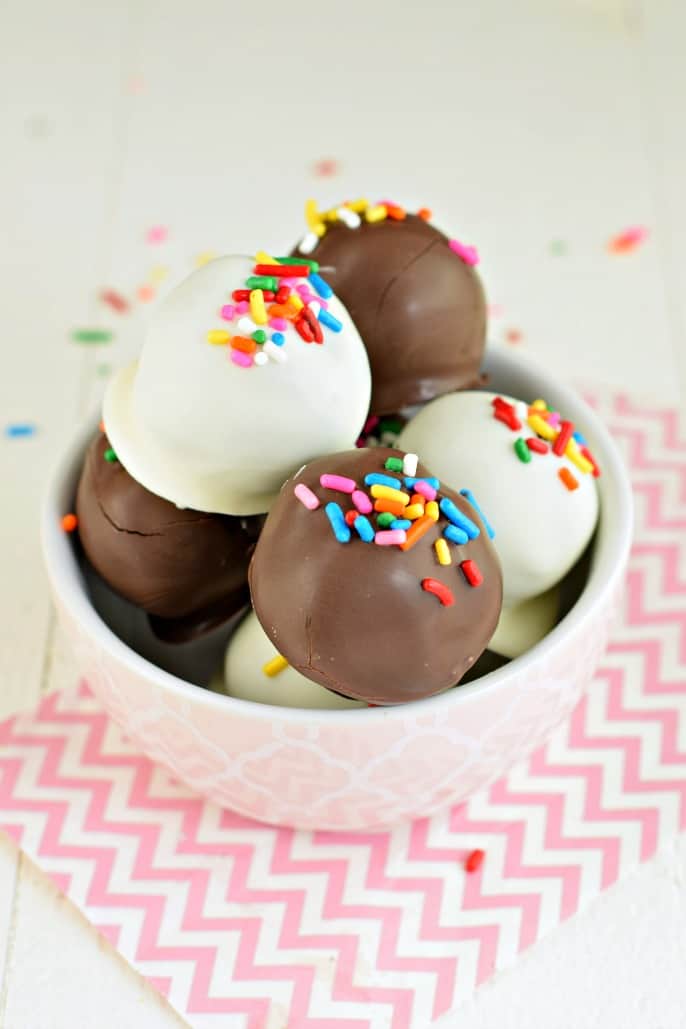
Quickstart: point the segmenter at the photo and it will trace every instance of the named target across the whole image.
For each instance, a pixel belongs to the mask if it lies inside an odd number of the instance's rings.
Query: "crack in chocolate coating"
[[[118,461],[108,462],[104,455],[110,444],[102,433],[92,443],[87,452],[77,492],[76,505],[80,540],[88,560],[112,589],[151,615],[174,621],[166,629],[180,639],[187,639],[229,617],[248,602],[247,569],[263,520],[262,516],[243,518],[180,509],[141,486]]]
[[[280,653],[303,675],[344,696],[379,704],[395,704],[428,696],[455,685],[485,649],[496,627],[502,604],[502,579],[498,557],[477,513],[461,495],[442,484],[439,497],[446,496],[481,529],[480,536],[462,547],[449,543],[453,564],[440,566],[433,547],[448,523],[443,515],[409,551],[363,542],[353,528],[350,543],[337,542],[324,509],[333,500],[345,511],[352,508],[350,496],[321,487],[320,475],[330,473],[353,478],[364,491],[364,478],[371,471],[402,478],[384,469],[386,458],[403,456],[401,451],[380,447],[369,450],[348,451],[314,460],[285,483],[268,517],[251,561],[249,576],[253,606],[265,631]],[[422,589],[421,580],[433,577],[450,588],[456,602],[444,607],[435,596]],[[485,579],[480,587],[470,587],[458,565],[465,559],[475,560]],[[312,512],[294,496],[294,486],[304,482],[318,497],[322,505]],[[419,464],[418,477],[431,474]]]
[[[387,414],[454,390],[472,388],[482,382],[479,372],[485,343],[486,327],[486,304],[482,286],[476,271],[451,251],[446,235],[416,215],[409,215],[402,221],[363,222],[356,230],[339,223],[331,224],[310,257],[320,264],[320,272],[350,313],[368,352],[372,375],[371,412]]]

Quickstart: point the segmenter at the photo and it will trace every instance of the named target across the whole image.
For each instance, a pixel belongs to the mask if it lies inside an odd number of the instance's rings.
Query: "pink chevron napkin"
[[[686,583],[686,446],[674,411],[641,409],[622,396],[600,405],[629,461],[637,502],[637,531],[621,623],[588,695],[551,741],[504,779],[459,808],[382,834],[305,833],[262,826],[203,802],[136,753],[83,685],[75,694],[50,694],[33,714],[16,717],[0,726],[0,825],[52,877],[87,916],[196,1029],[381,1029],[424,1029],[489,976],[653,852],[659,844],[683,828],[686,817]],[[477,846],[487,851],[483,867],[471,876],[462,871],[465,854]]]

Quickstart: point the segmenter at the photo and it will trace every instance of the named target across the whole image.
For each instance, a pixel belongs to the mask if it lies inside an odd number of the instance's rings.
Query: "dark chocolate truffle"
[[[454,686],[474,663],[490,640],[501,611],[502,581],[498,558],[479,512],[463,496],[443,484],[438,485],[421,464],[410,479],[404,475],[402,451],[379,447],[368,450],[353,450],[314,460],[285,483],[266,521],[250,567],[250,586],[254,608],[263,628],[279,652],[303,675],[340,694],[378,704],[395,704],[425,697]]]
[[[77,492],[76,509],[81,544],[89,561],[111,588],[145,611],[162,619],[192,619],[194,624],[214,625],[242,608],[248,600],[247,569],[263,519],[259,516],[243,518],[180,509],[141,486],[116,458],[106,437],[101,434],[88,448]]]
[[[486,325],[486,304],[482,286],[475,269],[452,250],[445,235],[422,218],[408,214],[404,219],[367,222],[363,213],[360,226],[352,229],[342,222],[327,223],[326,232],[309,256],[320,265],[320,273],[349,311],[367,349],[372,373],[371,412],[385,415],[455,390],[473,387],[480,382],[479,371],[485,343]]]

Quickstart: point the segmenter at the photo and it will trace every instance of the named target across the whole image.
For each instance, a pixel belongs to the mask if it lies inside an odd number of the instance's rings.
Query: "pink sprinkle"
[[[234,305],[223,305],[220,314],[223,319],[229,321],[233,320],[235,313],[235,309]]]
[[[365,514],[372,513],[373,507],[371,500],[367,494],[360,490],[354,490],[352,494],[352,500],[356,508],[360,513]]]
[[[315,510],[320,506],[320,502],[316,495],[310,490],[308,486],[303,483],[300,483],[294,487],[294,493],[298,500],[309,510]]]
[[[363,431],[363,436],[369,433],[379,424],[380,420],[379,416],[375,415],[370,415],[367,419],[364,426]]]
[[[285,331],[288,327],[288,323],[287,319],[280,317],[271,317],[268,323],[270,327],[278,331]]]
[[[250,306],[248,301],[239,301],[235,306],[236,313],[243,315],[249,311],[249,306]]]
[[[381,546],[399,545],[406,542],[407,535],[405,530],[395,529],[397,530],[376,531],[374,542]]]
[[[559,427],[560,423],[560,414],[557,412],[549,412],[547,418],[549,424],[554,427]]]
[[[253,364],[253,356],[251,355],[235,349],[231,349],[230,352],[231,359],[235,364],[245,368],[251,367]]]
[[[311,292],[306,282],[301,284],[296,286],[296,291],[302,296],[306,294],[310,294]]]
[[[418,493],[425,497],[429,501],[435,500],[438,492],[427,482],[420,480],[413,484],[413,488],[414,492]]]
[[[292,289],[297,287],[300,282],[300,278],[288,277],[279,277],[279,285],[288,287]]]
[[[166,227],[159,225],[150,227],[146,234],[146,241],[150,244],[156,244],[164,242],[167,239],[168,231]]]
[[[473,266],[479,263],[479,256],[476,247],[466,245],[461,243],[455,239],[449,239],[449,248],[468,265]]]
[[[320,484],[325,488],[349,494],[353,494],[356,489],[356,484],[354,480],[343,476],[332,474],[324,474],[320,476]]]

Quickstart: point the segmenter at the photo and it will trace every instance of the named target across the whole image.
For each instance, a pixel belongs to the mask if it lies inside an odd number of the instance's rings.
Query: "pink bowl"
[[[547,637],[520,658],[470,684],[426,700],[397,707],[338,711],[309,711],[261,705],[216,694],[164,672],[131,650],[106,626],[91,603],[70,541],[60,528],[60,517],[71,508],[84,450],[94,431],[94,422],[83,428],[64,452],[49,487],[41,523],[45,560],[60,619],[73,643],[86,679],[110,714],[145,753],[198,792],[251,818],[303,828],[368,829],[431,813],[465,798],[502,774],[541,743],[570,712],[589,682],[604,648],[628,558],[632,529],[632,497],[626,472],[608,431],[579,397],[542,368],[492,349],[485,360],[493,388],[523,398],[543,397],[581,426],[604,472],[600,479],[601,515],[588,582],[573,609]]]

